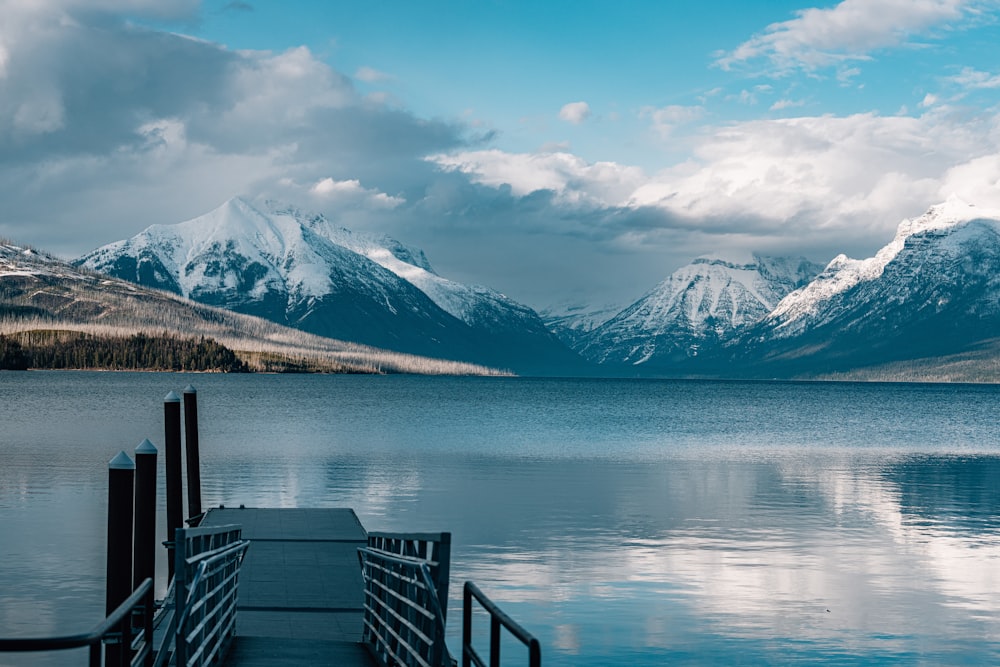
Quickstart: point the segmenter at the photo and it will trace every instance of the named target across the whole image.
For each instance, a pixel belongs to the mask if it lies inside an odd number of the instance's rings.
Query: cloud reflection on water
[[[462,580],[472,579],[544,642],[547,665],[699,663],[844,663],[873,662],[1000,663],[1000,462],[993,418],[1000,396],[996,388],[808,384],[480,380],[445,378],[204,377],[199,377],[204,505],[355,508],[369,530],[452,531],[454,544],[450,609],[458,610]],[[5,410],[0,475],[0,530],[6,535],[31,534],[19,543],[4,539],[2,620],[20,617],[59,627],[103,606],[103,520],[107,461],[119,448],[130,452],[143,437],[162,443],[161,397],[190,379],[156,374],[27,374],[0,385]],[[53,399],[61,402],[53,419],[39,419]],[[33,593],[15,596],[17,581],[31,582]],[[61,599],[68,578],[80,585]],[[461,624],[450,622],[452,647]]]

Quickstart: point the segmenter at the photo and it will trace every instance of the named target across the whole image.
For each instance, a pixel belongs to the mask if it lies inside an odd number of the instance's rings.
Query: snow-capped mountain
[[[480,363],[531,373],[576,364],[576,357],[547,330],[535,312],[493,290],[456,283],[435,274],[423,252],[412,249],[392,239],[355,233],[337,226],[324,217],[271,201],[258,206],[236,197],[204,216],[174,225],[153,225],[134,237],[99,248],[75,262],[93,270],[176,293],[204,303],[259,316],[316,334],[412,353]]]
[[[612,305],[592,306],[584,303],[566,302],[541,310],[539,314],[546,326],[571,348],[578,346],[581,340],[592,331],[622,311],[621,305]]]
[[[44,348],[55,341],[72,341],[78,332],[99,339],[124,339],[141,333],[153,338],[173,337],[182,340],[205,337],[230,349],[253,370],[265,371],[288,370],[362,373],[383,372],[392,373],[494,375],[496,370],[471,364],[397,353],[318,336],[255,317],[197,303],[164,291],[145,287],[76,267],[41,251],[0,239],[0,335],[24,336],[23,346]],[[108,368],[119,362],[105,359]]]
[[[980,209],[953,197],[946,202],[932,207],[923,216],[902,221],[893,240],[872,257],[858,261],[839,255],[812,282],[783,298],[774,311],[729,346],[735,358],[755,365],[832,371],[894,361],[919,359],[968,351],[1000,337],[1000,210]]]
[[[642,368],[669,365],[694,358],[767,315],[781,299],[813,277],[822,267],[802,258],[776,258],[756,255],[744,258],[702,257],[677,270],[637,301],[581,338],[575,349],[586,358],[602,364],[617,365],[624,364]]]

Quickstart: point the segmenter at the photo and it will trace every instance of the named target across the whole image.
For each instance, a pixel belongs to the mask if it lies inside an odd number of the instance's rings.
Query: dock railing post
[[[174,565],[175,529],[183,527],[183,515],[180,412],[181,398],[172,390],[164,399],[165,444],[166,488],[167,514],[167,538],[165,544],[168,551],[168,578],[173,579],[175,571]]]
[[[108,523],[107,544],[106,603],[106,616],[110,614],[130,596],[132,591],[133,515],[135,464],[123,450],[109,462]],[[131,637],[117,637],[107,642],[105,654],[105,666],[109,667],[127,664],[131,658],[130,653]]]
[[[158,451],[147,438],[135,449],[135,469],[134,543],[133,560],[133,591],[147,577],[155,581],[156,525],[156,480]]]
[[[189,384],[183,391],[185,437],[188,493],[188,509],[189,519],[202,515],[201,502],[199,442],[197,402],[197,390]]]

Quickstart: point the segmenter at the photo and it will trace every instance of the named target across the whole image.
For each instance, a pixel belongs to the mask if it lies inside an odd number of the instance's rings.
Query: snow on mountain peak
[[[942,229],[980,218],[989,218],[1000,219],[1000,211],[980,209],[973,205],[952,194],[946,201],[932,206],[922,215],[918,217],[904,220],[898,225],[896,239],[903,239],[917,233],[938,229]]]
[[[833,259],[822,273],[806,286],[791,293],[782,300],[768,318],[781,321],[776,329],[789,336],[803,326],[802,321],[816,315],[829,300],[861,283],[878,279],[883,273],[887,265],[897,257],[909,238],[918,234],[938,231],[947,233],[973,221],[982,220],[1000,224],[1000,210],[978,208],[952,194],[945,202],[932,206],[921,216],[904,220],[898,225],[895,237],[872,257],[858,261],[840,254]]]
[[[233,197],[205,215],[174,225],[153,225],[131,239],[107,245],[90,254],[85,261],[92,268],[99,269],[122,253],[155,255],[158,265],[155,271],[160,283],[174,282],[182,295],[192,297],[198,292],[242,291],[252,299],[262,298],[270,291],[286,290],[297,301],[322,297],[337,289],[331,278],[331,266],[341,264],[349,253],[358,262],[371,261],[418,288],[447,313],[471,325],[483,308],[498,308],[528,316],[529,309],[486,287],[466,285],[445,279],[435,273],[422,250],[409,247],[390,237],[355,232],[335,224],[321,214],[309,212],[275,199],[254,203],[242,197]],[[248,274],[254,282],[247,286]]]
[[[705,264],[726,266],[732,268],[737,268],[753,270],[758,262],[758,254],[747,251],[734,249],[733,250],[719,251],[702,255],[694,259],[691,264]]]
[[[673,355],[696,356],[702,344],[723,339],[764,317],[784,295],[813,276],[820,267],[802,258],[773,258],[755,254],[739,256],[702,256],[675,271],[640,299],[581,338],[578,347],[584,355],[601,363],[610,362],[638,365]]]

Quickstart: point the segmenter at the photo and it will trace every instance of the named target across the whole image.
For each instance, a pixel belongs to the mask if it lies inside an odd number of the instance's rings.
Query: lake
[[[129,453],[147,437],[163,451],[162,399],[190,383],[199,391],[203,503],[276,507],[354,507],[367,529],[453,532],[449,643],[457,656],[461,583],[470,578],[542,642],[544,665],[777,664],[1000,665],[1000,386],[957,385],[484,378],[44,372],[0,374],[0,636],[51,634],[86,630],[103,616],[107,462],[121,449]],[[0,665],[39,664],[13,655],[0,655]]]

